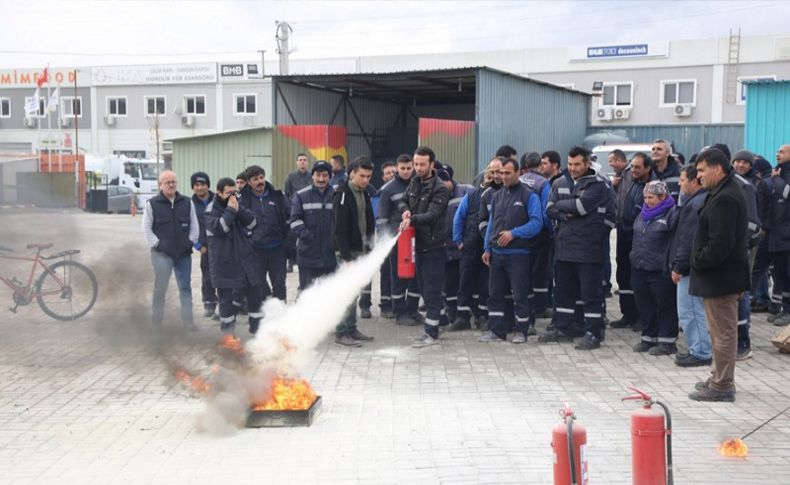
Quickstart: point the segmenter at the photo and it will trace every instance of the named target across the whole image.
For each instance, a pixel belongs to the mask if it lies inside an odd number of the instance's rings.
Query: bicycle
[[[19,306],[26,306],[35,299],[44,313],[55,319],[63,321],[76,320],[89,312],[96,302],[98,291],[96,278],[92,271],[82,264],[71,259],[81,251],[74,249],[67,250],[48,256],[42,256],[41,252],[52,247],[52,243],[42,244],[33,243],[27,245],[27,249],[36,249],[36,256],[13,256],[6,254],[14,251],[9,248],[0,246],[0,260],[32,261],[32,266],[26,284],[14,277],[0,276],[0,280],[13,291],[13,305],[8,309],[15,314]],[[33,285],[37,266],[41,266],[43,271]],[[45,262],[54,259],[62,259],[50,265]]]

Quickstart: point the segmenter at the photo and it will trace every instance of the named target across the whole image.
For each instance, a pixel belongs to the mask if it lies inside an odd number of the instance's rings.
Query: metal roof
[[[228,130],[210,133],[169,138],[162,140],[165,141],[175,141],[190,140],[209,137],[254,131],[257,130],[270,130],[273,128],[269,126],[261,126],[257,127],[245,128],[233,130]]]
[[[482,70],[496,72],[522,81],[589,96],[589,94],[507,72],[484,66],[467,67],[428,70],[358,73],[310,74],[302,75],[279,75],[271,76],[275,83],[279,82],[332,91],[367,98],[406,103],[418,100],[423,104],[464,103],[475,103],[477,72]]]

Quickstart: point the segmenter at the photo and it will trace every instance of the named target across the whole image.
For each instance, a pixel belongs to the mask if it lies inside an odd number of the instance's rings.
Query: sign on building
[[[157,85],[180,84],[201,84],[217,82],[217,67],[215,63],[196,63],[192,64],[158,65],[136,66],[119,66],[97,67],[91,69],[91,74],[93,85],[98,86],[127,85]]]
[[[573,61],[588,60],[632,58],[645,58],[668,57],[669,53],[669,42],[657,42],[655,43],[645,43],[614,45],[602,45],[579,47],[569,47],[569,60]]]

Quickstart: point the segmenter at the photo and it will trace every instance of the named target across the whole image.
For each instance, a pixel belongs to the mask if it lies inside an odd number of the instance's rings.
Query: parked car
[[[130,188],[111,185],[107,187],[107,196],[108,200],[107,207],[108,212],[127,213],[131,212],[130,211],[131,198],[135,196]]]

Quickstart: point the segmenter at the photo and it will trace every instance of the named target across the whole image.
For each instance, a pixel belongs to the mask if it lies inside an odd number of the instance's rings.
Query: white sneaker
[[[427,334],[423,334],[423,336],[418,340],[412,344],[412,348],[422,348],[440,344],[439,340],[434,338]]]

